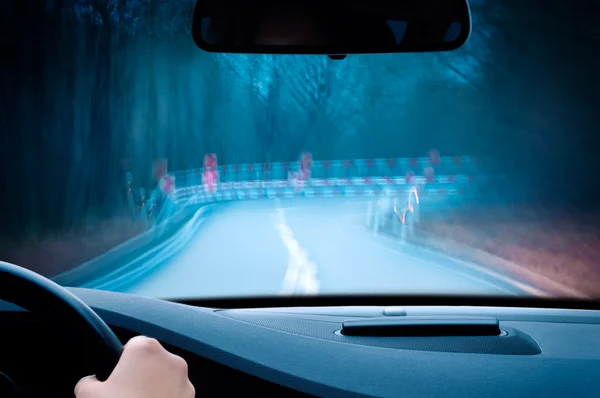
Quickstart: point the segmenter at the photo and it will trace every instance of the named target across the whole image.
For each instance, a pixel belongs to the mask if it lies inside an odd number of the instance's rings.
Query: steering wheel
[[[118,362],[123,349],[123,345],[106,323],[88,306],[69,291],[52,281],[30,270],[5,262],[0,261],[0,299],[21,307],[35,314],[46,315],[52,319],[63,323],[82,336],[90,353],[94,353],[97,358],[92,358],[97,367],[96,376],[98,380],[105,381],[111,373]]]

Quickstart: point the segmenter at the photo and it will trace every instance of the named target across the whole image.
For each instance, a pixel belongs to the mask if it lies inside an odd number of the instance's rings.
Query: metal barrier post
[[[407,230],[407,226],[406,223],[402,223],[400,227],[400,241],[403,243],[407,242],[406,241]]]
[[[393,233],[396,235],[398,235],[398,225],[400,222],[399,218],[397,216],[394,211],[393,218],[393,223],[392,225],[393,229]],[[397,203],[398,201],[396,197],[393,200],[393,208],[397,208]]]
[[[151,198],[147,200],[147,205],[146,209],[147,213],[146,222],[146,228],[149,229],[154,223],[154,215],[156,208],[156,203],[155,199]]]
[[[141,187],[140,189],[139,187],[140,197],[140,205],[139,212],[136,216],[136,222],[137,222],[142,218],[143,218],[147,227],[147,214],[145,214],[146,210],[146,192],[145,188]]]
[[[378,232],[380,223],[380,212],[378,207],[376,207],[375,212],[375,214],[373,226],[373,236],[376,237],[378,236]]]
[[[379,198],[378,205],[378,211],[382,213],[380,220],[380,225],[381,227],[385,227],[387,223],[388,210],[389,210],[387,207],[388,203],[385,199],[381,198]]]
[[[420,204],[415,204],[414,207],[414,219],[415,223],[419,223],[420,221]]]

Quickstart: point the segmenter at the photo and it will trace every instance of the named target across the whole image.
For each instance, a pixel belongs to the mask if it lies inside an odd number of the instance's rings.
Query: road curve
[[[365,293],[529,295],[533,291],[516,282],[487,270],[483,267],[469,264],[429,250],[401,243],[390,237],[379,235],[375,237],[366,226],[367,203],[349,199],[293,199],[289,200],[258,200],[224,205],[207,219],[200,230],[182,250],[167,264],[129,289],[129,293],[161,298],[234,297],[286,294],[342,294]]]

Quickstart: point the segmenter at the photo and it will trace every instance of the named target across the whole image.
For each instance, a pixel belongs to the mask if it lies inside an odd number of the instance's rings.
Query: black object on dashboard
[[[502,333],[497,319],[484,317],[407,317],[391,318],[387,317],[385,318],[372,318],[361,320],[351,320],[343,322],[343,326],[340,332],[342,335],[349,336],[398,337],[465,336],[498,336]]]

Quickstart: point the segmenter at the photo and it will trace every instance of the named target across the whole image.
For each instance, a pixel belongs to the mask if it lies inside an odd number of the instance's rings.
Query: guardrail
[[[172,172],[168,174],[175,179],[174,202],[181,203],[191,199],[191,203],[225,200],[240,200],[277,197],[281,198],[301,196],[307,197],[320,196],[374,196],[384,189],[390,195],[403,194],[409,185],[415,185],[426,198],[433,195],[442,197],[472,194],[471,186],[483,178],[481,163],[477,158],[469,156],[441,157],[434,167],[436,175],[427,175],[427,167],[432,167],[430,159],[426,157],[412,158],[336,160],[313,161],[310,170],[310,178],[305,181],[299,181],[291,177],[300,166],[299,162],[254,163],[235,165],[221,165],[216,168],[219,182],[210,191],[203,183],[203,168]]]
[[[303,197],[307,198],[328,197],[350,197],[401,196],[407,194],[413,186],[417,186],[421,197],[427,202],[433,199],[445,200],[454,197],[475,197],[478,193],[476,188],[468,178],[462,176],[453,182],[446,178],[429,183],[419,177],[413,185],[402,179],[393,179],[389,180],[379,179],[366,180],[362,179],[344,180],[320,180],[312,179],[297,184],[288,180],[278,181],[252,181],[236,183],[221,183],[216,185],[213,191],[202,185],[190,186],[176,189],[173,195],[174,202],[179,205],[211,202],[262,199]]]
[[[483,172],[482,163],[478,158],[469,156],[457,156],[453,157],[441,157],[439,163],[432,166],[428,157],[410,158],[333,160],[312,161],[311,178],[320,179],[382,177],[396,177],[405,178],[410,172],[414,175],[424,175],[427,167],[433,167],[438,175],[452,176],[457,175],[464,175],[475,178]],[[287,180],[289,172],[299,170],[299,161],[293,162],[274,162],[222,165],[216,167],[220,182],[266,181],[277,180]],[[178,187],[201,185],[204,168],[188,169],[168,173],[174,178]]]
[[[189,238],[189,236],[182,236],[182,232],[186,227],[191,228],[197,226],[197,218],[207,212],[207,206],[201,206],[194,207],[181,207],[176,213],[160,224],[153,226],[148,230],[101,255],[68,271],[52,277],[53,281],[64,286],[102,288],[113,289],[105,287],[112,282],[106,280],[109,274],[114,280],[114,288],[118,281],[119,286],[131,280],[129,276],[144,270],[138,269],[146,264],[149,256],[154,256],[158,253],[163,261],[166,252],[162,250],[176,239],[179,243],[184,238]]]

